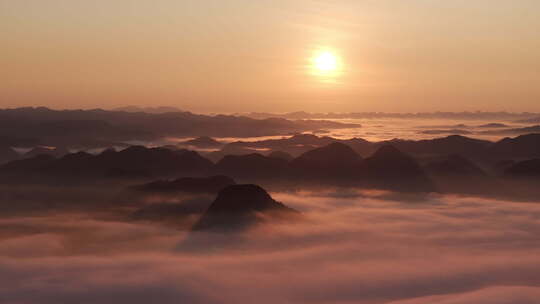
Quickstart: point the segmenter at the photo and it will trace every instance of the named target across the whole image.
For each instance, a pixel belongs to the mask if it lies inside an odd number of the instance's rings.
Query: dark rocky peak
[[[318,136],[311,134],[296,134],[289,138],[289,140],[299,144],[312,144],[316,142],[320,139]]]
[[[335,180],[354,179],[354,176],[357,175],[359,167],[362,162],[362,157],[347,145],[336,142],[323,147],[317,148],[304,153],[292,161],[291,165],[297,176],[308,179],[326,179]]]
[[[384,145],[377,150],[372,156],[366,159],[364,165],[372,174],[388,176],[406,176],[410,174],[421,174],[422,170],[419,164],[412,157],[396,148],[392,145]]]
[[[482,169],[472,162],[466,158],[456,154],[452,154],[441,160],[431,162],[426,165],[426,170],[433,174],[440,175],[468,177],[483,177],[487,175]]]
[[[82,151],[77,152],[68,154],[67,154],[60,159],[60,161],[65,162],[67,162],[76,161],[89,159],[93,157],[93,155],[89,153]]]
[[[353,163],[361,161],[361,156],[356,153],[353,149],[346,145],[338,142],[335,142],[323,147],[322,147],[306,152],[295,159],[296,164],[302,162],[317,164],[315,163],[336,163],[334,164],[343,163]]]
[[[388,145],[384,145],[377,150],[370,158],[370,160],[390,160],[397,159],[408,158],[410,157],[392,145],[386,144]]]
[[[436,191],[432,182],[415,159],[391,145],[385,145],[380,148],[370,157],[365,159],[362,165],[362,174],[366,182],[370,185],[379,188],[410,192],[427,192]]]
[[[118,153],[122,153],[124,155],[132,155],[143,154],[149,151],[150,149],[144,146],[136,145],[135,146],[131,146],[118,152]]]
[[[382,169],[386,171],[398,171],[402,169],[412,169],[416,170],[421,168],[414,158],[403,152],[392,145],[387,144],[381,147],[370,157],[365,160],[367,164],[375,168]]]
[[[421,156],[445,155],[452,154],[458,154],[467,156],[467,157],[484,155],[488,146],[492,144],[491,142],[487,141],[474,139],[458,135],[453,135],[442,138],[415,141],[409,140],[400,140],[396,139],[380,143],[379,145],[389,144],[406,153]]]
[[[237,185],[226,187],[219,192],[218,196],[212,205],[208,209],[208,213],[242,213],[256,211],[264,211],[276,209],[285,208],[282,204],[275,201],[271,197],[264,189],[259,186],[251,184],[245,184],[243,185]]]
[[[228,186],[220,191],[217,197],[193,228],[194,231],[205,231],[224,232],[244,229],[263,220],[260,215],[264,214],[268,215],[264,219],[279,217],[288,214],[294,214],[298,212],[276,201],[262,188],[256,185],[250,184]]]

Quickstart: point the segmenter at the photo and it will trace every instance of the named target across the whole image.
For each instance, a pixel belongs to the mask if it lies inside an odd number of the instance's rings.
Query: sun
[[[314,59],[314,65],[317,70],[323,72],[329,72],[337,70],[338,65],[338,61],[336,56],[333,54],[329,52],[322,52],[318,54],[317,54]]]
[[[327,50],[320,50],[315,52],[311,58],[311,65],[310,69],[313,75],[317,76],[321,79],[325,81],[332,81],[341,74],[342,64],[339,56],[337,56],[335,52]]]

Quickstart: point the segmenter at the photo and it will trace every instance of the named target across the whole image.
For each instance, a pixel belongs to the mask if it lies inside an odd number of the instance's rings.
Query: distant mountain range
[[[118,152],[110,149],[96,155],[83,152],[71,153],[58,158],[51,154],[41,154],[27,159],[12,161],[0,167],[0,181],[4,183],[75,183],[100,182],[126,180],[155,181],[138,186],[133,189],[148,192],[172,193],[177,192],[212,193],[236,181],[281,184],[289,187],[322,185],[331,186],[345,186],[381,189],[405,192],[442,192],[494,194],[504,190],[505,178],[531,179],[540,176],[538,161],[540,157],[540,134],[531,134],[514,138],[507,138],[495,143],[458,136],[419,141],[394,141],[374,143],[358,140],[333,141],[315,148],[311,148],[295,157],[283,152],[265,155],[254,153],[235,155],[227,155],[215,163],[194,151],[182,149],[152,148],[133,146]],[[306,144],[329,140],[325,138],[312,137],[306,138],[301,136],[282,140],[293,142],[297,139]],[[368,148],[373,150],[371,154],[363,156],[356,151],[354,144],[364,152]],[[501,161],[508,162],[499,170]],[[192,177],[207,177],[202,179]]]
[[[239,116],[225,115],[200,115],[187,112],[148,113],[137,111],[108,111],[99,109],[89,110],[53,110],[43,107],[37,108],[21,108],[0,110],[0,141],[0,146],[24,146],[30,143],[51,146],[68,146],[93,147],[119,145],[123,142],[133,140],[145,141],[158,139],[166,137],[193,137],[203,135],[221,137],[246,137],[293,134],[293,133],[323,129],[360,127],[358,124],[347,124],[330,121],[312,120],[301,120],[293,121],[279,118],[257,119]]]
[[[225,155],[238,155],[254,153],[260,151],[280,151],[297,156],[310,150],[337,142],[347,145],[362,157],[370,156],[379,148],[384,145],[390,144],[400,150],[413,156],[418,159],[429,158],[433,156],[443,156],[451,154],[456,154],[478,160],[496,160],[518,158],[532,158],[540,156],[540,133],[534,133],[511,138],[507,138],[494,142],[457,135],[425,140],[406,140],[398,139],[376,142],[371,142],[360,138],[340,139],[325,136],[321,137],[307,134],[294,135],[286,138],[247,142],[241,141],[234,142],[224,145],[220,151],[206,154],[214,160],[219,160]]]
[[[103,179],[130,179],[134,178],[141,179],[182,175],[187,176],[195,176],[204,174],[212,168],[213,163],[200,155],[196,152],[187,150],[171,150],[163,148],[148,148],[140,146],[133,146],[119,152],[112,150],[107,150],[97,155],[93,155],[85,152],[80,152],[68,154],[60,158],[43,154],[27,159],[12,161],[0,167],[0,179],[7,181],[13,180],[22,181],[33,179],[66,182],[76,182],[80,180],[94,180],[99,181]]]
[[[112,111],[134,112],[141,112],[154,114],[158,114],[176,112],[182,112],[179,108],[173,107],[160,106],[156,107],[146,107],[130,106],[126,106],[124,107],[120,107],[112,109]]]
[[[498,112],[484,112],[480,111],[472,112],[432,112],[410,113],[396,113],[374,112],[360,112],[338,113],[311,113],[303,111],[278,114],[274,113],[254,112],[242,114],[250,117],[259,119],[270,118],[301,119],[345,119],[349,118],[358,119],[393,118],[422,119],[445,119],[468,120],[506,120],[511,121],[518,120],[526,122],[539,123],[540,114],[526,112],[520,113]],[[531,122],[527,120],[532,119]]]

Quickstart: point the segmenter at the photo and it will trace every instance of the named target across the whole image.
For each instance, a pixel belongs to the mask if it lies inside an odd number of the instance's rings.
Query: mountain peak
[[[412,157],[391,145],[384,145],[377,150],[374,155],[366,159],[364,163],[363,173],[369,177],[368,180],[377,188],[389,189],[410,192],[420,191],[429,192],[434,190],[433,185],[420,166]]]
[[[362,157],[358,154],[350,147],[342,143],[335,142],[325,146],[314,149],[304,153],[292,161],[291,165],[296,170],[296,174],[298,174],[304,178],[340,179],[341,180],[350,178],[356,175],[358,166],[362,163]]]
[[[473,176],[478,177],[487,175],[484,171],[475,164],[466,158],[458,154],[451,154],[444,159],[427,164],[426,169],[433,174],[440,175],[453,175],[463,177],[469,177]]]
[[[244,229],[260,221],[259,213],[296,213],[293,209],[287,207],[281,203],[276,201],[261,187],[253,184],[242,184],[240,185],[232,185],[225,188],[220,191],[217,197],[197,223],[193,226],[193,231],[213,231],[220,232]]]
[[[353,161],[357,161],[361,160],[361,156],[356,153],[352,148],[345,144],[337,142],[335,142],[328,145],[308,151],[303,154],[296,159],[302,161],[323,161],[321,162],[332,160],[341,161],[346,160]]]
[[[406,155],[401,151],[392,145],[388,144],[386,144],[382,146],[373,154],[372,158],[387,158],[389,157],[393,158],[398,157],[402,157]]]

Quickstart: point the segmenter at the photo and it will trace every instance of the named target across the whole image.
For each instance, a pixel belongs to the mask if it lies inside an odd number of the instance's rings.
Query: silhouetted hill
[[[252,153],[254,154],[242,155],[227,155],[215,165],[212,171],[216,174],[221,174],[234,177],[235,178],[269,178],[273,179],[287,176],[289,171],[288,163],[286,160],[260,155],[262,154]]]
[[[451,154],[458,154],[473,158],[484,154],[486,150],[492,143],[488,141],[475,139],[457,135],[452,135],[447,137],[425,140],[414,141],[402,140],[395,140],[379,143],[379,144],[390,144],[403,152],[418,156],[446,155]]]
[[[193,146],[199,148],[218,148],[224,145],[220,142],[210,137],[206,136],[201,136],[203,137],[198,137],[194,139],[185,141],[178,144],[183,145]]]
[[[222,149],[222,153],[229,154],[245,154],[254,149],[263,149],[284,151],[294,156],[298,156],[301,154],[316,148],[328,145],[335,142],[339,142],[347,145],[361,155],[369,155],[373,153],[375,149],[374,145],[370,142],[363,139],[355,138],[346,140],[342,140],[326,136],[320,137],[310,134],[298,134],[287,138],[266,140],[250,142],[245,142],[239,141],[228,144]]]
[[[260,140],[262,141],[247,142],[239,141],[230,143],[223,147],[222,152],[228,154],[247,154],[250,150],[252,154],[255,149],[281,150],[293,155],[297,155],[318,147],[330,144],[336,140],[329,137],[319,137],[315,135],[307,134],[298,134],[290,137],[280,139]]]
[[[69,152],[69,151],[61,148],[47,147],[38,146],[29,151],[25,153],[20,157],[25,158],[30,158],[43,154],[50,155],[58,158],[63,156],[70,153]]]
[[[149,175],[154,176],[173,174],[177,173],[186,174],[200,174],[205,172],[210,169],[213,164],[208,160],[199,155],[197,152],[186,150],[180,150],[176,151],[160,148],[147,148],[140,146],[133,146],[119,152],[108,150],[94,157],[90,164],[91,168],[99,168],[105,171],[111,169],[134,170],[148,172]]]
[[[426,168],[428,172],[438,175],[457,176],[463,177],[464,176],[485,176],[487,175],[483,170],[467,159],[457,154],[453,154],[442,160],[432,162],[426,165],[425,169]]]
[[[337,141],[339,142],[346,145],[350,147],[357,153],[362,157],[366,157],[373,154],[376,150],[378,146],[371,142],[361,138],[351,138],[353,139],[341,140]]]
[[[540,157],[540,134],[530,134],[526,135],[522,135],[514,138],[505,138],[495,143],[490,147],[486,156],[491,157],[495,156],[501,159],[506,158],[529,158]]]
[[[234,180],[226,176],[211,176],[209,177],[187,177],[181,178],[171,181],[161,180],[137,186],[133,187],[134,189],[147,192],[176,192],[199,193],[216,193],[220,190],[228,186],[236,184]]]
[[[220,151],[220,155],[235,154],[246,154],[253,153],[254,149],[263,149],[284,151],[294,156],[298,156],[305,152],[337,142],[344,144],[350,147],[360,155],[364,157],[371,155],[380,147],[387,144],[391,144],[400,150],[404,152],[419,158],[435,156],[442,156],[450,154],[457,154],[472,158],[485,157],[488,147],[492,145],[490,141],[475,139],[458,135],[453,135],[441,138],[422,140],[406,140],[396,139],[388,141],[376,142],[371,142],[358,138],[343,140],[325,136],[319,137],[315,135],[305,134],[300,134],[288,138],[246,142],[239,141],[228,144]]]
[[[218,196],[195,225],[192,227],[193,231],[229,232],[241,230],[267,219],[271,219],[275,217],[281,217],[288,214],[296,214],[296,211],[276,201],[262,188],[256,185],[235,185],[227,187],[219,192]]]
[[[494,187],[496,187],[495,180],[491,177],[483,170],[471,161],[459,155],[454,154],[446,157],[440,160],[432,161],[425,166],[426,171],[430,177],[435,183],[438,190],[451,193],[481,193],[494,192]]]
[[[391,145],[384,145],[376,151],[374,155],[364,160],[361,167],[361,173],[367,185],[378,188],[410,192],[422,191],[423,192],[431,192],[436,190],[432,182],[427,176],[419,164],[410,156]]]
[[[337,178],[354,178],[357,174],[358,168],[362,161],[361,156],[356,153],[352,148],[344,144],[336,142],[323,147],[314,149],[304,153],[292,161],[291,164],[296,173],[305,178],[316,178],[320,179]]]
[[[6,168],[21,175],[32,174],[48,176],[67,177],[73,179],[93,177],[119,177],[123,178],[180,175],[203,175],[214,165],[194,151],[182,150],[174,151],[161,148],[147,148],[140,146],[133,146],[119,152],[112,150],[107,150],[98,155],[94,155],[84,152],[68,154],[58,160],[51,157],[45,158],[41,156],[9,163],[4,166],[0,167],[0,171]]]
[[[222,174],[248,180],[294,181],[294,185],[313,182],[318,183],[324,182],[330,185],[350,185],[365,186],[400,191],[434,191],[433,185],[420,166],[413,158],[391,146],[383,146],[372,156],[364,160],[351,148],[341,143],[332,143],[326,146],[310,150],[290,162],[282,159],[263,156],[259,154],[239,155],[228,155],[216,164],[213,170],[214,174]]]
[[[273,151],[267,155],[268,157],[273,158],[281,159],[289,162],[293,160],[294,158],[293,156],[286,152],[282,151]]]
[[[527,160],[519,162],[506,169],[505,175],[509,177],[520,178],[532,178],[536,179],[540,178],[540,159],[530,159],[532,160]]]

